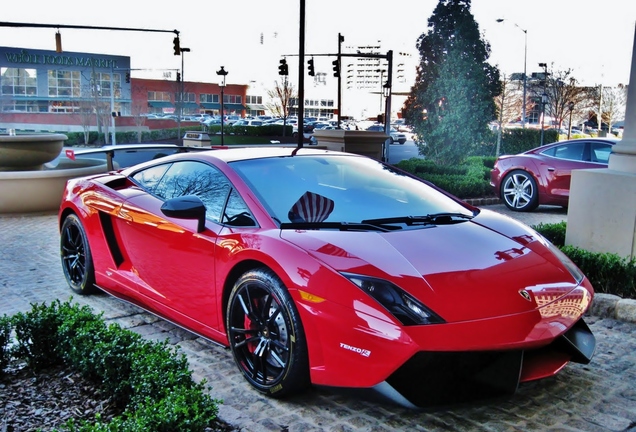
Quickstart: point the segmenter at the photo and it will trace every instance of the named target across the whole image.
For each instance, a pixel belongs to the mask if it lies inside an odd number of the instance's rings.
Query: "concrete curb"
[[[636,299],[624,299],[616,295],[597,293],[595,296],[588,314],[604,318],[610,318],[626,322],[636,323]]]

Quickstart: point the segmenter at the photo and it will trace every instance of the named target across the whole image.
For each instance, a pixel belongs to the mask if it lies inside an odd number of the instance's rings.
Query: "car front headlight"
[[[581,283],[585,276],[578,267],[574,264],[570,258],[557,247],[550,242],[546,240],[547,245],[550,250],[561,262],[568,270],[574,279],[576,280],[577,284]]]
[[[437,324],[444,323],[444,320],[412,296],[397,286],[385,280],[370,277],[347,273],[341,274],[373,298],[384,307],[398,320],[404,325],[414,325]]]

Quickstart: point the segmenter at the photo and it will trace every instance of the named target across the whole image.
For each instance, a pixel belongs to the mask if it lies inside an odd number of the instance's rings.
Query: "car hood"
[[[336,271],[365,275],[389,280],[417,298],[449,323],[526,312],[548,302],[556,301],[578,286],[567,269],[547,247],[544,239],[531,229],[506,217],[483,211],[480,215],[469,221],[452,225],[443,225],[420,229],[388,232],[365,232],[321,230],[283,230],[281,234],[284,239],[296,245]]]

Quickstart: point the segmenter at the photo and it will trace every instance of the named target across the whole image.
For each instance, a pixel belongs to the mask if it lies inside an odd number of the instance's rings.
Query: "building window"
[[[37,96],[37,86],[36,69],[1,68],[0,71],[1,77],[2,95],[19,96]]]
[[[149,91],[148,94],[148,101],[161,101],[170,102],[171,100],[171,93],[169,92]]]
[[[119,98],[121,94],[121,74],[117,73],[109,74],[111,73],[100,73],[102,72],[94,74],[95,78],[96,86],[99,95],[105,97],[111,97],[111,76],[112,78],[112,88],[114,92],[115,98]]]
[[[240,95],[230,95],[224,94],[223,101],[224,104],[241,104],[242,102],[242,96]]]
[[[248,95],[247,97],[246,95],[246,103],[249,104],[262,104],[262,96],[252,96]]]
[[[48,70],[48,97],[56,97],[79,98],[81,95],[81,90],[80,71]],[[99,93],[99,86],[97,89]]]
[[[220,98],[218,94],[200,94],[200,102],[203,103],[219,103]]]

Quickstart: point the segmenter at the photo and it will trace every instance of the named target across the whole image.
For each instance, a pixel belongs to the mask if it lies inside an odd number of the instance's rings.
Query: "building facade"
[[[175,80],[160,80],[132,78],[130,57],[91,53],[58,52],[7,47],[0,47],[0,129],[12,128],[26,130],[81,131],[90,123],[89,130],[100,130],[100,125],[112,125],[134,128],[141,124],[135,118],[152,115],[175,115],[187,116],[207,113],[220,116],[222,99],[224,114],[245,117],[247,110],[246,101],[247,85],[231,85],[221,86],[216,83],[183,82]],[[162,122],[145,122],[145,128],[166,127]]]

